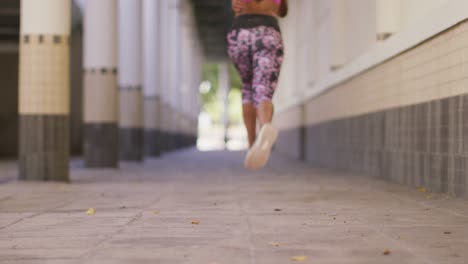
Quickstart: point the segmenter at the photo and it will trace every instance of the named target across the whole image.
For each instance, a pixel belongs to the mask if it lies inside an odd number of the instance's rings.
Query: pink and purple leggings
[[[251,103],[256,107],[261,103],[267,101],[271,101],[278,83],[278,79],[283,59],[283,43],[281,34],[275,18],[271,17],[256,15],[244,15],[235,19],[241,22],[239,23],[234,22],[233,28],[228,34],[228,54],[239,73],[243,83],[242,92],[242,98],[243,104]]]

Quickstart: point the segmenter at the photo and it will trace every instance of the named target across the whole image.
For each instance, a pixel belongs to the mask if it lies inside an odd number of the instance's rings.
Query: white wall
[[[410,25],[414,23],[417,23],[432,13],[445,4],[449,3],[449,0],[398,0],[401,1],[402,23],[403,27]]]
[[[317,54],[316,59],[316,66],[315,68],[317,77],[315,83],[322,79],[329,74],[330,70],[332,49],[332,21],[331,17],[332,9],[332,2],[328,0],[318,0],[315,2],[318,2],[316,6],[317,10],[317,16],[315,20],[316,28],[316,33],[317,49],[315,53]]]
[[[448,5],[451,1],[447,0],[295,0],[290,2],[290,12],[288,17],[280,20],[285,46],[285,57],[277,94],[274,100],[280,105],[293,105],[301,101],[305,94],[312,94],[316,90],[323,90],[324,83],[333,83],[333,79],[348,65],[353,64],[356,60],[360,60],[359,65],[366,65],[362,61],[372,51],[376,51],[382,44],[377,43],[377,33],[381,33],[381,28],[396,28],[390,31],[404,31],[422,23],[435,16],[440,8]],[[386,1],[398,1],[398,5],[393,2],[391,6],[398,10],[389,10],[393,15],[388,15],[386,11],[381,9],[379,13],[391,17],[392,19],[377,17],[378,1],[382,4]],[[333,70],[332,66],[339,66],[342,68]]]
[[[346,15],[345,20],[346,27],[345,34],[345,41],[346,39],[345,50],[346,62],[352,61],[352,60],[361,55],[371,48],[376,42],[376,0],[347,0],[345,4]]]
[[[284,48],[284,52],[285,56],[283,61],[282,70],[280,78],[278,87],[282,87],[278,91],[279,97],[284,98],[289,98],[293,96],[300,88],[297,84],[297,67],[295,64],[297,61],[296,51],[297,53],[298,33],[299,30],[297,26],[297,21],[300,19],[299,16],[289,16],[281,20],[281,27],[287,29],[282,32]],[[290,13],[298,13],[299,9],[297,7],[299,1],[291,1],[290,4]]]
[[[280,77],[279,84],[278,97],[289,98],[301,98],[306,88],[310,88],[315,81],[316,76],[317,54],[317,49],[318,45],[317,40],[317,34],[316,17],[318,12],[316,11],[317,2],[308,0],[296,0],[290,2],[290,14],[295,14],[280,20],[280,24],[283,29],[283,38],[285,50],[285,56]]]

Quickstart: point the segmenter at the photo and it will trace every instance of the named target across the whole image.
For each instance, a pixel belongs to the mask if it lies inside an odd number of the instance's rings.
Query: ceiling
[[[20,0],[0,0],[0,42],[5,43],[17,43],[19,38],[19,12]]]
[[[0,0],[0,44],[17,44],[19,40],[20,28],[20,0]],[[81,11],[75,2],[73,2],[72,9],[72,25],[75,26],[79,25],[81,22]]]
[[[204,49],[206,57],[209,61],[221,61],[227,59],[227,43],[226,36],[232,21],[231,0],[192,0],[198,30]]]
[[[226,44],[226,35],[232,20],[231,4],[231,0],[191,0],[193,4],[194,12],[199,35],[203,45],[206,58],[210,61],[220,61],[227,59]],[[17,44],[19,39],[20,23],[20,0],[0,0],[0,44]],[[74,0],[72,16],[74,26],[79,24],[81,18],[79,5],[82,4],[81,0]]]

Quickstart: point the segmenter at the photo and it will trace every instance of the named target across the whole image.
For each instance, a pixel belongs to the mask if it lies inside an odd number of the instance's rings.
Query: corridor
[[[468,256],[468,203],[441,194],[434,194],[357,175],[339,174],[312,168],[307,165],[287,159],[276,153],[267,169],[252,173],[242,169],[243,152],[199,152],[193,149],[168,154],[159,159],[147,159],[144,164],[122,163],[120,170],[84,170],[80,160],[73,161],[71,168],[71,184],[10,181],[0,185],[0,263],[17,264],[55,263],[59,264],[84,263],[161,263],[232,264],[315,263],[323,264],[428,263],[465,263]],[[0,170],[4,178],[14,178],[15,172],[11,163],[2,163]]]

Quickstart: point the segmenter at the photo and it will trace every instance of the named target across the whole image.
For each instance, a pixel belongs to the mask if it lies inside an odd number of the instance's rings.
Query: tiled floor
[[[191,150],[167,155],[158,160],[149,160],[142,166],[129,163],[123,164],[120,170],[85,170],[75,163],[72,170],[73,184],[8,182],[0,185],[0,263],[30,264],[43,263],[63,264],[74,263],[196,263],[205,264],[302,263],[335,264],[418,263],[468,263],[468,202],[434,194],[430,194],[358,176],[344,175],[318,170],[275,156],[269,168],[255,173],[242,170],[242,153],[210,152],[201,153]],[[7,168],[15,168],[10,164],[1,164],[4,175]],[[95,208],[95,215],[86,215],[88,208]]]

